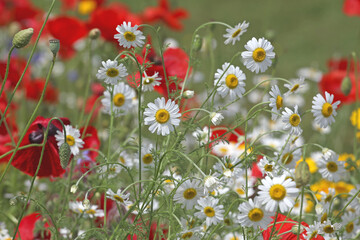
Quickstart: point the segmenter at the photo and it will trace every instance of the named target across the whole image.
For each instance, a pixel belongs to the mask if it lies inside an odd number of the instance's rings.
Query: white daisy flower
[[[272,179],[268,176],[261,180],[262,185],[259,185],[259,201],[265,205],[265,210],[268,211],[273,212],[279,207],[281,213],[288,211],[292,207],[293,207],[295,203],[294,198],[298,195],[299,191],[296,187],[296,183],[291,179],[286,179],[285,175],[279,177],[275,177]]]
[[[215,225],[223,221],[223,216],[224,212],[223,205],[218,205],[219,200],[209,196],[200,199],[196,202],[199,204],[194,207],[200,212],[196,212],[194,215],[200,219],[205,219],[206,223],[206,226],[209,227],[213,224]]]
[[[154,165],[155,156],[153,154],[154,149],[152,144],[149,144],[142,147],[141,156],[141,166],[142,170],[147,169],[151,169]],[[138,159],[138,158],[139,157],[135,158]]]
[[[253,181],[251,178],[251,173],[248,174],[248,182],[246,183],[246,177],[243,171],[242,176],[241,176],[235,179],[235,180],[231,187],[241,198],[246,198],[246,185],[247,183],[247,196],[251,196],[255,193],[254,186],[254,180],[257,181],[254,179]]]
[[[65,125],[66,135],[66,141],[70,147],[71,152],[74,156],[78,154],[79,154],[80,150],[78,149],[83,147],[84,142],[81,138],[81,135],[79,130],[75,128],[74,128],[70,125]],[[60,147],[65,141],[64,135],[64,131],[57,130],[55,137],[57,142],[58,147],[60,148]]]
[[[144,41],[145,37],[142,32],[138,29],[138,24],[133,27],[131,27],[131,22],[126,23],[125,20],[122,25],[118,25],[116,29],[119,33],[114,35],[114,38],[118,40],[120,46],[122,46],[125,48],[137,47],[141,47],[144,45]]]
[[[299,89],[303,88],[305,86],[304,79],[305,78],[301,77],[297,79],[293,79],[289,85],[289,83],[285,84],[284,83],[284,87],[290,89],[285,93],[285,97],[286,96],[290,94],[295,93],[299,91]]]
[[[128,75],[126,67],[121,63],[119,66],[117,61],[113,61],[109,59],[105,62],[106,61],[102,61],[102,63],[103,67],[101,67],[96,75],[96,77],[100,80],[104,80],[104,82],[108,84],[115,85],[124,77]]]
[[[214,170],[219,174],[214,174],[214,176],[218,177],[218,178],[227,183],[232,183],[241,176],[242,172],[242,170],[238,164],[240,160],[239,158],[232,156],[228,156],[230,157],[226,157],[222,158],[222,160],[223,164],[222,164],[218,162],[213,166]]]
[[[144,76],[145,75],[143,79],[142,85],[142,89],[144,92],[147,91],[153,91],[155,86],[159,86],[161,83],[162,78],[158,76],[159,74],[160,73],[156,72],[151,76],[148,76],[145,72]]]
[[[245,92],[245,84],[244,80],[246,80],[246,76],[245,75],[239,67],[234,66],[229,63],[225,63],[222,65],[222,69],[217,69],[217,71],[215,74],[214,86],[217,87],[217,91],[223,98],[230,94],[230,99],[234,99],[237,97],[241,98],[242,96]]]
[[[355,210],[355,211],[359,216],[360,212],[360,194],[358,194],[350,204],[350,207]],[[359,187],[357,184],[356,188],[351,190],[350,193],[349,193],[352,198],[357,192],[359,188]]]
[[[211,121],[215,126],[221,123],[221,122],[224,118],[222,114],[220,113],[212,112],[211,114],[210,112],[210,117]]]
[[[271,119],[274,120],[276,120],[280,114],[280,110],[283,106],[283,97],[277,85],[275,85],[271,87],[271,91],[268,93],[272,96],[270,98],[270,102],[269,106],[271,107],[272,115]]]
[[[164,97],[155,99],[155,103],[148,103],[148,108],[145,109],[144,114],[146,116],[144,120],[145,125],[150,125],[149,129],[153,134],[156,130],[158,136],[159,135],[165,136],[170,134],[174,130],[174,126],[178,126],[180,123],[180,119],[181,114],[179,112],[179,107],[175,102],[170,99],[166,102]]]
[[[207,175],[206,177],[205,175],[204,182],[204,190],[208,192],[211,192],[218,188],[220,184],[219,179],[215,176],[211,175]]]
[[[200,145],[203,145],[209,142],[209,136],[213,135],[212,134],[212,131],[206,126],[202,129],[199,128],[194,131],[192,135],[199,141]]]
[[[307,240],[310,240],[315,238],[319,235],[321,231],[320,232],[320,227],[321,223],[319,222],[314,222],[313,224],[308,227],[305,227],[305,229],[306,233],[304,235],[303,233],[303,237]]]
[[[122,189],[118,189],[116,193],[114,192],[110,189],[108,189],[106,193],[106,194],[108,198],[113,200],[124,206],[127,206],[131,204],[131,200],[130,202],[129,199],[130,193],[125,194],[125,193],[120,190]]]
[[[0,239],[3,240],[10,240],[12,239],[9,234],[5,224],[4,222],[0,222]]]
[[[253,37],[252,39],[248,41],[245,47],[247,51],[242,52],[241,56],[244,60],[244,64],[250,71],[258,73],[259,71],[264,73],[267,69],[272,64],[271,59],[275,58],[275,54],[273,51],[273,47],[269,41],[264,38],[260,38],[259,40]]]
[[[322,232],[320,232],[325,239],[336,238],[336,233],[339,233],[339,231],[342,225],[340,223],[336,223],[332,224],[330,220],[328,220],[321,224],[319,230]]]
[[[113,94],[111,94],[111,88],[107,88],[109,89],[104,92],[104,97],[101,101],[103,106],[103,112],[107,113],[107,114],[111,115],[111,104],[113,104],[112,108],[114,113],[116,117],[126,114],[126,112],[131,110],[132,106],[132,101],[135,96],[135,91],[128,85],[122,82],[118,84],[113,86]]]
[[[238,218],[239,222],[242,226],[249,227],[253,227],[255,228],[260,227],[264,229],[266,229],[269,224],[270,224],[272,220],[271,216],[273,216],[273,212],[266,211],[264,208],[264,205],[260,202],[258,198],[255,198],[255,200],[249,199],[247,202],[243,202],[238,208],[240,213],[239,214]]]
[[[101,167],[100,167],[98,172],[102,178],[106,177],[107,178],[112,178],[117,177],[119,173],[120,173],[123,168],[120,165],[116,164],[108,164],[110,165],[105,165]]]
[[[196,204],[198,199],[203,196],[203,188],[199,186],[201,185],[201,181],[199,180],[192,180],[188,179],[179,186],[174,196],[174,200],[175,202],[183,204],[186,209],[192,209],[195,204]]]
[[[346,171],[344,165],[344,161],[339,161],[339,155],[332,151],[330,156],[322,156],[322,158],[318,160],[316,164],[317,164],[318,170],[322,177],[330,181],[339,181],[343,176],[343,175]]]
[[[228,233],[226,236],[225,234],[224,240],[244,240],[244,238],[242,234],[236,232],[234,233]]]
[[[307,79],[311,80],[315,82],[320,82],[321,79],[323,74],[322,73],[322,72],[317,69],[310,67],[305,67],[307,68],[302,68],[297,71],[297,75],[300,77],[303,77]]]
[[[98,206],[96,205],[90,205],[89,207],[85,207],[82,202],[78,201],[74,202],[69,202],[69,209],[76,213],[81,214],[86,218],[103,217],[104,217],[104,212],[102,209],[98,209]]]
[[[294,108],[294,111],[293,111],[286,107],[285,109],[286,110],[282,112],[282,120],[284,124],[285,122],[284,129],[285,130],[290,130],[290,134],[301,135],[302,131],[301,127],[299,126],[301,121],[301,120],[300,116],[298,112],[298,108],[297,104]]]
[[[339,104],[340,104],[340,100],[333,103],[334,95],[327,92],[325,92],[325,100],[324,98],[321,94],[317,94],[313,99],[312,103],[313,103],[311,112],[313,113],[315,120],[315,122],[324,128],[329,126],[334,122],[335,122],[334,116],[338,115],[337,114],[336,110]]]
[[[322,134],[328,134],[331,132],[331,128],[332,127],[328,126],[324,128],[320,127],[322,126],[317,123],[318,122],[313,121],[312,124],[313,129],[317,131]]]
[[[232,42],[232,45],[234,45],[236,41],[240,41],[240,36],[246,32],[249,25],[250,24],[245,21],[242,21],[244,22],[238,24],[233,28],[227,28],[226,31],[227,33],[222,36],[226,38],[226,39],[224,42],[226,45]]]
[[[298,160],[300,160],[302,154],[301,152],[301,148],[298,148],[297,145],[295,145],[287,144],[283,150],[279,157],[279,159],[283,165],[285,167],[289,169],[294,169]],[[278,155],[278,153],[275,154]]]
[[[118,159],[120,163],[130,168],[134,166],[135,161],[136,161],[134,156],[130,155],[124,151],[119,154],[119,159]]]
[[[231,156],[233,156],[233,154],[235,151],[235,145],[230,143],[224,142],[220,142],[213,146],[212,151],[214,154],[220,157]]]
[[[350,212],[346,212],[342,217],[342,223],[344,227],[344,237],[347,239],[351,239],[355,238],[356,235],[359,230],[358,220],[358,216],[354,213]]]
[[[275,161],[271,160],[270,160],[265,156],[259,161],[258,166],[261,171],[264,177],[265,174],[271,176],[271,177],[276,176],[279,171],[280,170],[278,165],[277,165]]]
[[[187,221],[185,219],[181,218],[181,227],[182,231],[178,234],[179,238],[178,236],[177,240],[187,239],[185,240],[200,240],[204,234],[201,229],[201,227],[195,227],[193,226],[195,222],[194,219]]]

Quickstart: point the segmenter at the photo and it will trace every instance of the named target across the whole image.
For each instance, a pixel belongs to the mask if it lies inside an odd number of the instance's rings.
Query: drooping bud
[[[343,78],[341,85],[341,90],[343,94],[347,96],[347,94],[348,96],[350,92],[352,88],[352,86],[351,79],[347,76]]]
[[[65,142],[60,146],[59,151],[59,156],[61,165],[63,169],[67,169],[66,168],[69,162],[71,152],[69,144],[66,142]]]
[[[299,225],[297,224],[296,224],[292,226],[291,231],[293,234],[297,235],[299,231]],[[304,226],[300,225],[300,229],[300,233],[304,231]]]
[[[299,186],[303,186],[307,185],[310,181],[311,177],[311,173],[310,172],[309,167],[306,161],[302,160],[296,168],[295,173],[295,181],[298,187]]]
[[[60,48],[60,41],[57,39],[52,39],[50,40],[49,41],[49,47],[54,56],[54,58],[57,54]]]
[[[197,52],[201,49],[202,45],[202,39],[198,34],[196,35],[195,36],[193,44],[193,49],[196,53]]]
[[[93,40],[95,40],[100,37],[101,33],[100,29],[96,28],[94,28],[90,30],[89,34],[89,38]]]
[[[72,185],[70,191],[72,193],[76,193],[76,192],[78,188],[79,187],[75,184],[76,185]]]
[[[83,202],[84,209],[86,210],[90,209],[90,203],[89,199],[85,198]]]
[[[14,47],[18,48],[22,48],[26,46],[30,41],[34,31],[33,28],[30,28],[22,30],[15,34],[14,39],[13,37],[13,42],[12,42]]]
[[[184,90],[183,96],[185,99],[189,99],[193,97],[194,95],[194,91],[190,90],[186,90],[185,92]]]

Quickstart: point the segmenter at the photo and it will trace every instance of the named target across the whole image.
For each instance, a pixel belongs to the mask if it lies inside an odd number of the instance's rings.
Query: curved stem
[[[6,82],[9,71],[9,69],[11,58],[12,51],[14,50],[15,46],[12,46],[10,50],[9,50],[7,62],[6,69],[3,81],[0,92],[0,96],[2,96],[2,95]]]

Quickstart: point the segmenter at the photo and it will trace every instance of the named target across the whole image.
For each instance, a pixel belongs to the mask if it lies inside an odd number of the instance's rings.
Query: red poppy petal
[[[343,10],[346,15],[353,16],[360,16],[360,0],[345,0],[343,7]]]

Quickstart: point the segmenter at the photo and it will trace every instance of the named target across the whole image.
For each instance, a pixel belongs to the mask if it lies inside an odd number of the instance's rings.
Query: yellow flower
[[[360,166],[360,159],[359,159],[356,161],[355,160],[355,156],[352,154],[344,153],[340,155],[339,156],[339,161],[347,161],[349,159],[354,162],[356,162],[356,164],[357,168],[358,167]],[[350,171],[356,170],[355,169],[352,165],[350,168],[350,164],[346,163],[345,164],[345,168],[349,170]]]
[[[350,117],[350,120],[353,126],[356,126],[360,131],[360,108],[357,108],[359,109],[353,111]]]
[[[78,6],[78,10],[80,14],[84,15],[88,15],[89,14],[95,10],[97,4],[95,0],[82,0],[84,1],[80,1]]]
[[[318,169],[316,163],[313,159],[309,157],[310,158],[306,158],[306,160],[305,160],[309,167],[310,173],[314,173],[317,172]],[[297,168],[298,164],[304,159],[301,158],[298,162],[297,160],[296,166]]]
[[[318,193],[322,191],[326,193],[330,192],[329,191],[329,188],[335,188],[335,183],[324,179],[321,179],[321,180],[317,182],[310,186],[311,191],[316,193],[316,192]],[[316,194],[317,199],[319,200],[321,199],[321,195],[320,194]]]
[[[341,181],[336,183],[335,184],[335,192],[336,194],[349,193],[353,188],[354,190],[355,186],[351,184],[349,184],[343,181]],[[343,195],[340,196],[344,198],[345,198],[349,197],[345,194]]]

